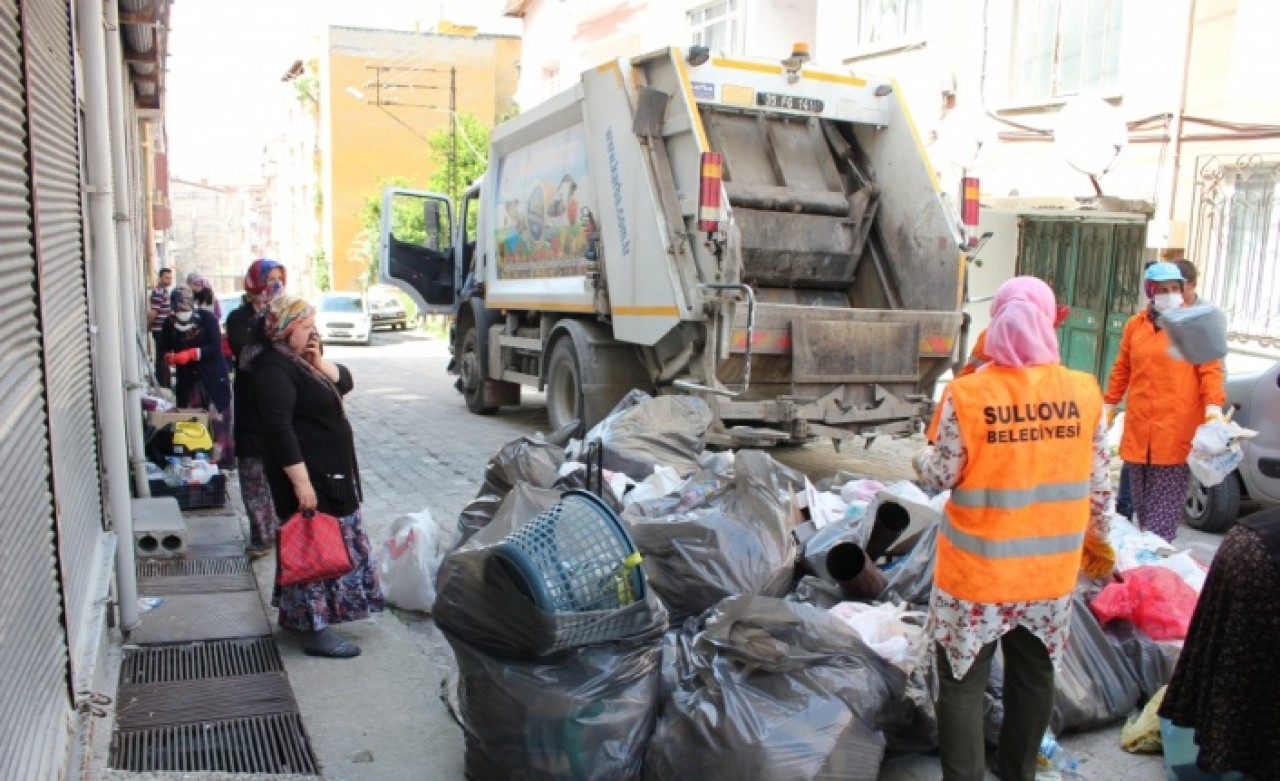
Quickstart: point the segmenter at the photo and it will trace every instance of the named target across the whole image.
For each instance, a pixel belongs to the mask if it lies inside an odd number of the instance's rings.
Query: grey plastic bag
[[[917,605],[927,605],[932,591],[939,525],[933,524],[923,531],[913,547],[898,563],[883,570],[888,582],[880,597],[881,601],[899,601]]]
[[[644,558],[644,566],[650,588],[658,593],[675,621],[699,614],[731,595],[750,594],[781,597],[790,591],[795,578],[796,544],[791,532],[792,512],[789,499],[784,499],[772,458],[760,451],[741,451],[735,459],[734,472],[728,483],[713,482],[710,494],[698,497],[706,505],[657,517],[646,517],[643,513],[657,505],[668,506],[683,501],[681,494],[631,506],[622,516],[630,524],[633,537]]]
[[[1110,644],[1099,623],[1083,597],[1073,596],[1069,637],[1063,661],[1055,677],[1055,703],[1051,725],[1055,734],[1101,726],[1123,719],[1133,710],[1140,696],[1138,683],[1130,672],[1125,659]]]
[[[682,664],[687,668],[674,675],[676,686],[665,706],[645,761],[646,780],[697,779],[701,781],[792,781],[798,779],[876,779],[885,745],[879,722],[891,703],[903,697],[905,675],[870,650],[846,624],[815,607],[772,598],[744,596],[727,599],[706,615],[705,628],[695,636]]]
[[[1150,698],[1169,682],[1178,656],[1178,647],[1169,643],[1158,643],[1127,620],[1115,620],[1102,629],[1112,648],[1119,654],[1130,674],[1137,682],[1143,702]]]
[[[1183,359],[1193,364],[1200,364],[1225,357],[1228,353],[1227,336],[1227,320],[1223,311],[1213,305],[1199,303],[1192,306],[1169,310],[1160,314],[1159,324],[1168,332],[1171,342]]]
[[[606,418],[590,430],[579,447],[585,449],[585,443],[600,441],[603,451],[603,468],[621,472],[638,482],[651,475],[655,466],[662,465],[676,469],[682,475],[688,475],[698,468],[697,457],[704,450],[706,434],[714,418],[706,402],[696,397],[671,395],[652,398],[642,391],[632,390]]]
[[[515,484],[523,482],[539,488],[551,488],[559,478],[559,470],[565,459],[564,448],[526,435],[506,443],[487,463],[483,483],[475,499],[464,508],[458,519],[460,535],[456,545],[460,546],[492,520],[503,500]]]

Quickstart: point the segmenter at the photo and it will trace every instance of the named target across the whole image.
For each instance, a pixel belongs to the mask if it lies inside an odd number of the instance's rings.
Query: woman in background
[[[239,307],[228,314],[225,331],[233,354],[233,364],[236,368],[233,382],[234,408],[234,436],[237,447],[237,461],[241,495],[250,524],[249,542],[246,551],[250,557],[257,558],[266,554],[275,545],[278,522],[264,470],[263,453],[263,435],[252,384],[252,371],[249,361],[243,359],[251,341],[254,324],[270,299],[282,292],[286,279],[286,270],[281,264],[269,259],[258,259],[249,266],[243,281],[245,294]]]
[[[173,313],[163,327],[161,338],[166,362],[175,369],[177,403],[179,407],[205,407],[209,409],[211,434],[218,449],[218,465],[224,469],[235,469],[232,435],[231,387],[222,348],[222,333],[219,323],[211,312],[195,307],[193,293],[187,288],[178,288],[173,295]]]

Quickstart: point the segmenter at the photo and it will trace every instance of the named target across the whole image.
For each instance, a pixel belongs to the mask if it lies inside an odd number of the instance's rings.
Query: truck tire
[[[581,370],[573,339],[566,336],[556,340],[547,365],[545,391],[550,429],[557,431],[574,420],[578,420],[579,424],[572,436],[581,436],[584,430],[584,402]]]
[[[1190,484],[1183,515],[1188,526],[1197,530],[1212,533],[1226,532],[1235,522],[1238,516],[1241,499],[1240,477],[1234,472],[1216,486],[1206,487],[1193,477]]]
[[[484,385],[485,381],[481,359],[478,347],[479,340],[476,328],[470,327],[464,334],[459,362],[459,388],[464,397],[468,410],[477,415],[490,415],[496,412],[498,407],[484,404]]]

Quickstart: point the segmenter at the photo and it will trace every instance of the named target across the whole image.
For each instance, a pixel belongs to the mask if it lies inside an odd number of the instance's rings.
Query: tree
[[[448,194],[456,204],[462,192],[487,169],[487,159],[490,129],[472,114],[459,113],[451,116],[450,126],[432,132],[428,137],[428,154],[434,164],[434,171],[428,180],[427,186],[431,191]],[[456,147],[457,152],[456,165],[456,177],[451,176],[455,166],[453,151]],[[456,146],[454,142],[454,120],[457,125]]]

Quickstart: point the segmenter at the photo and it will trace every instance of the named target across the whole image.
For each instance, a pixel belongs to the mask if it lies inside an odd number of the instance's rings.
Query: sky
[[[188,180],[239,181],[261,174],[261,153],[265,142],[280,131],[281,100],[289,95],[280,80],[294,61],[317,57],[324,27],[331,25],[394,29],[431,29],[440,18],[460,24],[476,24],[484,31],[518,33],[518,22],[500,17],[504,0],[174,0],[171,12],[166,87],[166,118],[171,175]]]

